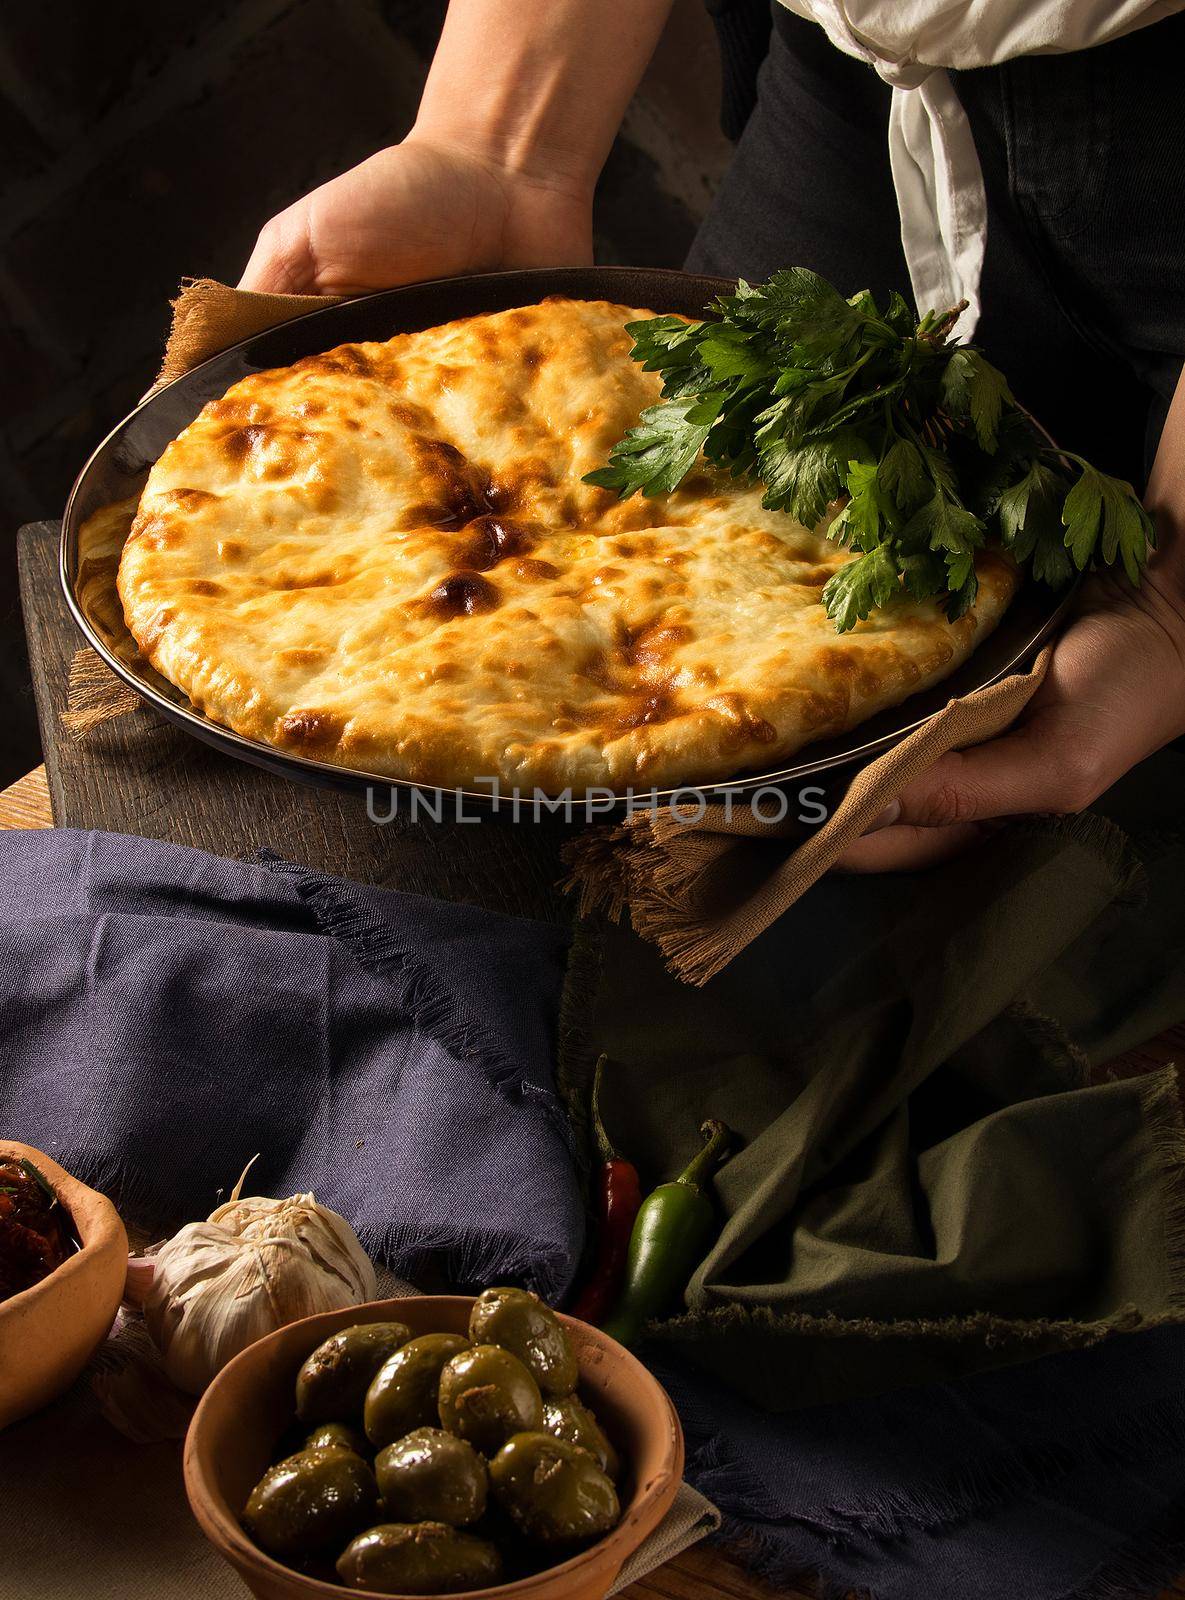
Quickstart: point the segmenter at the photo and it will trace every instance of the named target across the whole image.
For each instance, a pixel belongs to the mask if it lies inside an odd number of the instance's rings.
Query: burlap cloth
[[[56,1404],[0,1433],[0,1549],[3,1553],[0,1593],[7,1600],[129,1600],[133,1594],[149,1600],[237,1600],[248,1592],[240,1579],[205,1540],[190,1513],[181,1478],[179,1444],[172,1439],[136,1444],[118,1433],[102,1413],[88,1373]],[[705,1497],[684,1483],[663,1523],[628,1560],[610,1594],[616,1594],[720,1527],[720,1515]],[[379,1293],[388,1298],[415,1291],[415,1286],[379,1271]],[[111,1365],[100,1357],[95,1368]]]
[[[897,796],[944,754],[989,740],[1013,722],[1040,685],[1052,654],[1047,647],[1030,668],[949,704],[889,751],[860,770],[827,820],[805,838],[792,815],[782,824],[764,823],[741,798],[730,810],[716,804],[692,820],[665,807],[636,811],[618,826],[592,828],[570,848],[570,887],[577,893],[582,912],[601,907],[613,916],[628,915],[639,935],[659,945],[672,971],[686,981],[700,985],[717,973],[828,871]],[[341,298],[248,293],[205,278],[184,281],[173,307],[173,322],[159,376],[151,392],[236,342]],[[98,723],[135,708],[138,699],[84,650],[72,666],[70,704],[64,720],[79,737]]]

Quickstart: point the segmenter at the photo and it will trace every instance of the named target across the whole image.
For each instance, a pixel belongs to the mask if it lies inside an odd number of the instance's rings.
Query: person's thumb
[[[296,205],[272,218],[260,232],[238,285],[239,289],[265,293],[310,294],[318,292],[306,207]]]

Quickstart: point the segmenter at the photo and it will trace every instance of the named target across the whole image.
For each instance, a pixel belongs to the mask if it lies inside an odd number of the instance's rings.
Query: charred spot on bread
[[[431,592],[425,603],[425,608],[443,620],[464,616],[475,616],[495,609],[501,600],[497,587],[476,571],[459,571],[448,574]]]
[[[343,718],[333,712],[301,709],[289,711],[278,719],[277,732],[281,742],[292,745],[319,748],[335,745],[340,739],[344,730]]]

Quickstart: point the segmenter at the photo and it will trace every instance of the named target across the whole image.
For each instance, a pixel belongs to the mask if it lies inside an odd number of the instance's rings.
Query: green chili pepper
[[[718,1120],[705,1121],[701,1127],[702,1149],[675,1181],[660,1185],[642,1202],[630,1237],[626,1276],[621,1298],[602,1329],[625,1346],[635,1344],[646,1324],[662,1313],[681,1292],[711,1237],[716,1217],[704,1187],[724,1157],[732,1137],[729,1130]]]

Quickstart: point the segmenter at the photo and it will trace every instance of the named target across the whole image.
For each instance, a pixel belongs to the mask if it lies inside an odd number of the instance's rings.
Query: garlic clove
[[[166,1375],[161,1358],[136,1318],[105,1343],[96,1357],[91,1383],[101,1414],[125,1437],[137,1443],[152,1443],[184,1437],[194,1410],[194,1398],[179,1391]]]

